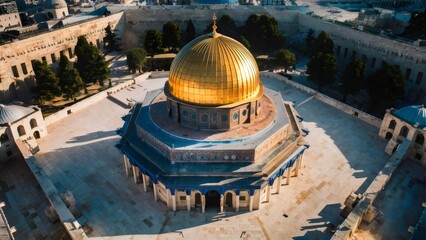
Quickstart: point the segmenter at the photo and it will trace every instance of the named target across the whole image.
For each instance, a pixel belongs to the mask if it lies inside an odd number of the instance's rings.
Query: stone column
[[[269,202],[270,196],[271,186],[268,184],[267,183],[266,190],[266,202]]]
[[[127,156],[123,155],[123,160],[124,164],[125,172],[128,177],[131,176],[130,167],[129,165],[131,164],[129,162]]]
[[[202,195],[201,201],[202,205],[202,213],[206,212],[205,211],[205,207],[206,203],[205,195]]]
[[[190,200],[190,195],[187,194],[186,196],[187,210],[189,213],[191,209]]]
[[[133,166],[132,165],[133,175],[134,183],[136,184],[140,182],[139,175],[141,174],[139,174],[140,172],[138,168],[139,167]]]
[[[153,184],[154,197],[155,201],[158,201],[158,195],[157,190],[158,192],[157,185],[158,184]]]
[[[277,183],[276,190],[276,194],[279,194],[280,192],[281,182],[282,176],[280,176],[276,179]]]
[[[176,211],[176,196],[174,195],[172,195],[172,203],[173,211]]]
[[[251,194],[249,200],[250,200],[249,207],[249,208],[250,213],[253,209],[253,197]]]
[[[224,208],[224,196],[222,193],[220,196],[220,212],[223,212]]]
[[[289,185],[290,183],[291,173],[292,171],[292,167],[289,167],[285,170],[287,171],[287,175],[286,184]]]
[[[147,175],[143,174],[142,175],[143,186],[144,192],[147,192],[147,183],[146,176]]]
[[[240,197],[238,193],[236,196],[236,209],[237,213],[239,210],[240,198],[239,200]]]

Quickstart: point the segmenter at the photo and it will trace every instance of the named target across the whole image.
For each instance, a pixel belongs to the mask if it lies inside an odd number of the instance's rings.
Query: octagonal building
[[[301,128],[300,118],[290,102],[284,102],[280,94],[263,86],[255,59],[243,45],[233,39],[216,32],[215,24],[212,33],[201,36],[188,43],[177,55],[172,64],[168,80],[163,88],[148,92],[143,102],[136,104],[124,118],[125,122],[119,133],[122,137],[117,146],[122,153],[126,174],[133,177],[135,183],[141,183],[145,192],[152,192],[156,201],[161,200],[172,210],[183,209],[191,210],[198,209],[203,212],[208,208],[223,210],[251,210],[259,209],[261,203],[268,202],[271,192],[279,193],[282,178],[289,184],[291,176],[297,176],[301,167],[303,153],[308,146],[304,144]]]

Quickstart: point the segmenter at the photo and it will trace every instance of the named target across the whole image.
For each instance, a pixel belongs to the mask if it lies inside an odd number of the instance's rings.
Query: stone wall
[[[30,78],[34,73],[32,67],[31,61],[36,60],[45,60],[49,65],[59,59],[61,53],[69,57],[74,54],[74,48],[77,42],[77,38],[84,34],[88,40],[94,44],[101,44],[105,33],[104,28],[109,24],[121,30],[120,20],[122,19],[123,12],[106,17],[102,17],[76,25],[71,26],[58,29],[43,33],[34,37],[8,43],[0,46],[0,102],[7,102],[19,96],[23,97],[24,95],[29,94],[29,87],[34,86],[34,80]]]
[[[348,114],[352,115],[369,124],[378,128],[381,126],[382,120],[360,110],[327,96],[315,90],[293,81],[288,80],[286,77],[270,72],[261,72],[261,76],[267,77],[278,80],[283,81],[287,84],[300,90],[312,95],[317,99],[344,112]]]

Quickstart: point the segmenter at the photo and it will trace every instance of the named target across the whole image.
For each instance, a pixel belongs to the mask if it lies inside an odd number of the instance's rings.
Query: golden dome
[[[201,105],[221,105],[239,102],[246,102],[259,97],[263,94],[263,87],[260,82],[258,66],[252,54],[240,43],[233,39],[213,31],[213,33],[201,36],[188,43],[176,56],[171,65],[169,76],[168,87],[171,94],[177,99],[194,104]]]

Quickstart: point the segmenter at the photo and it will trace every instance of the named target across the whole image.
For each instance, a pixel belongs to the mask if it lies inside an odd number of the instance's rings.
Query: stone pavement
[[[69,239],[68,235],[59,220],[55,224],[50,223],[44,212],[45,208],[51,204],[45,196],[33,175],[23,159],[14,159],[0,166],[0,202],[4,201],[6,205],[3,209],[8,220],[10,226],[15,226],[17,231],[13,234],[16,240],[46,239],[50,239],[54,240],[59,239]]]
[[[385,142],[377,136],[378,130],[354,117],[346,114],[313,98],[309,100],[310,96],[279,81],[262,78],[264,85],[280,92],[285,100],[301,105],[296,109],[304,120],[303,125],[311,132],[305,139],[311,146],[305,153],[301,174],[296,178],[292,178],[290,185],[283,185],[279,195],[272,194],[269,203],[261,204],[261,209],[253,212],[242,211],[238,212],[217,213],[217,209],[209,209],[206,214],[181,210],[175,213],[168,210],[163,203],[155,202],[152,192],[144,193],[142,184],[135,185],[132,179],[125,176],[120,153],[113,145],[119,140],[114,131],[123,125],[121,117],[129,111],[107,99],[101,101],[84,110],[71,114],[66,118],[48,127],[49,135],[41,140],[40,151],[36,156],[43,168],[59,190],[68,190],[72,192],[83,215],[78,220],[93,230],[87,235],[96,239],[180,239],[184,237],[191,239],[309,239],[327,239],[331,237],[330,228],[341,223],[343,219],[339,214],[345,199],[352,191],[363,192],[371,182],[389,158],[384,152]],[[140,94],[147,90],[156,88],[163,83],[166,79],[149,79],[140,83]],[[136,94],[135,88],[132,94]]]

